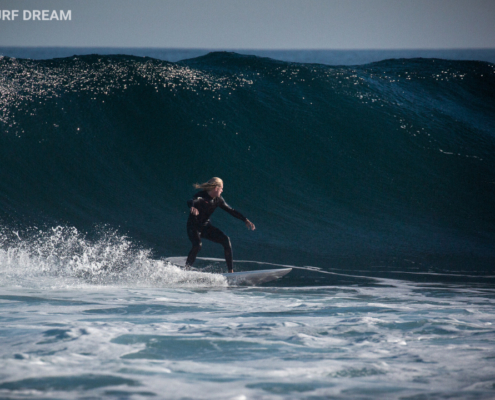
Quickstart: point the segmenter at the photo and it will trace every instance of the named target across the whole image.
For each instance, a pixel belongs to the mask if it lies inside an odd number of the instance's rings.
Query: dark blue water
[[[425,273],[443,273],[441,280],[467,280],[454,276],[470,274],[485,281],[492,273],[495,256],[495,65],[484,61],[459,61],[434,58],[394,59],[356,66],[336,66],[298,63],[233,53],[219,52],[174,63],[151,58],[122,55],[90,55],[44,60],[0,58],[0,216],[4,246],[12,246],[16,240],[37,240],[55,226],[77,229],[88,240],[100,240],[103,232],[119,231],[139,247],[151,250],[155,259],[187,254],[190,244],[184,231],[188,210],[185,202],[194,192],[191,184],[218,175],[225,181],[224,198],[256,224],[256,232],[247,232],[243,224],[219,210],[212,221],[231,236],[235,258],[298,265],[313,265],[325,269],[334,268],[387,277],[399,277],[402,272],[415,279],[433,279]],[[221,256],[221,249],[207,242],[201,256]],[[294,274],[292,284],[317,282],[316,277]]]
[[[437,58],[455,60],[486,61],[495,64],[495,49],[394,49],[390,50],[382,49],[337,50],[319,49],[280,50],[240,49],[221,49],[225,51],[233,51],[240,54],[271,58],[282,61],[306,63],[317,63],[331,65],[358,65],[390,59],[407,58]],[[47,59],[69,57],[75,55],[106,54],[122,54],[155,58],[161,60],[174,62],[202,56],[219,49],[154,48],[141,48],[67,47],[0,47],[0,55],[19,58],[42,59]]]

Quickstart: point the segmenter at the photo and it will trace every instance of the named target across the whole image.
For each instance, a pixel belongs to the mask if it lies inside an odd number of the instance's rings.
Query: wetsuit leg
[[[230,238],[226,235],[219,229],[215,227],[209,224],[202,230],[201,237],[222,245],[224,249],[225,258],[228,269],[229,272],[233,270],[233,254],[231,245]]]
[[[202,245],[201,238],[201,227],[191,225],[187,225],[187,233],[189,238],[192,243],[192,247],[188,255],[186,263],[186,269],[192,266],[196,259],[197,255],[201,249]]]

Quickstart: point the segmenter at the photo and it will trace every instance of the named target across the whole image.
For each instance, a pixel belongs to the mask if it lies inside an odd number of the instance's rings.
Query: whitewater
[[[219,273],[222,268],[218,260],[203,260],[204,272],[184,271],[169,261],[153,259],[149,250],[139,248],[116,232],[101,229],[99,239],[93,242],[76,230],[58,227],[48,231],[38,231],[23,239],[18,232],[2,234],[3,245],[0,251],[1,369],[0,397],[5,399],[102,398],[137,399],[152,398],[286,399],[352,398],[409,399],[421,398],[492,399],[495,385],[494,285],[425,283],[354,275],[328,269],[323,272],[356,280],[343,285],[297,287],[281,279],[277,284],[258,287],[231,287]],[[304,273],[318,274],[318,267],[294,266]],[[236,270],[242,269],[246,261],[236,262]],[[251,263],[263,269],[263,262]]]
[[[0,390],[2,398],[182,398],[214,398],[227,399],[258,398],[276,399],[283,398],[493,398],[494,383],[493,290],[410,284],[398,281],[388,281],[374,287],[240,288],[197,287],[183,288],[76,286],[42,289],[11,288],[2,290],[2,367]]]
[[[0,56],[0,395],[1,399],[410,399],[492,399],[495,395],[495,207],[495,66],[490,62],[432,58],[390,59],[363,65],[330,65],[290,62],[251,55],[219,52],[177,62],[127,55],[86,55],[38,60]],[[224,199],[256,224],[254,233],[219,209],[211,221],[229,235],[234,249],[234,271],[292,267],[292,272],[276,281],[256,287],[231,286],[220,273],[227,272],[220,247],[206,242],[192,272],[179,268],[190,248],[186,233],[187,201],[194,193],[192,185],[214,176],[224,179]]]

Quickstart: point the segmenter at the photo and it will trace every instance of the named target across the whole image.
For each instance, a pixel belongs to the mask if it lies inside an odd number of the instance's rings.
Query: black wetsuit
[[[209,218],[218,206],[233,216],[245,222],[247,219],[239,212],[230,207],[221,196],[214,198],[208,195],[207,191],[202,191],[195,194],[192,199],[188,200],[187,204],[189,208],[194,207],[200,212],[197,216],[190,213],[187,223],[187,234],[193,245],[186,262],[186,266],[192,266],[202,245],[201,240],[202,238],[210,240],[216,243],[220,243],[224,248],[226,262],[229,271],[233,271],[233,257],[231,245],[229,237],[224,234],[221,230],[211,225]]]

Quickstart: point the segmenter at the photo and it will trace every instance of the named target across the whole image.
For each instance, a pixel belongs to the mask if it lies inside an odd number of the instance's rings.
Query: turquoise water
[[[194,283],[194,278],[181,285],[154,285],[129,287],[84,285],[75,283],[63,285],[54,278],[38,280],[26,288],[21,280],[16,287],[1,287],[0,294],[2,344],[1,349],[0,398],[126,398],[133,399],[150,398],[293,399],[355,398],[406,399],[450,398],[455,399],[488,399],[494,397],[495,379],[494,292],[493,288],[418,284],[384,279],[367,286],[285,287],[264,287],[256,288],[224,287],[224,282]],[[175,274],[187,274],[176,269]]]
[[[194,398],[243,399],[370,399],[491,399],[495,392],[495,290],[490,282],[493,277],[469,275],[420,272],[406,274],[377,266],[373,274],[355,269],[352,273],[328,266],[324,269],[313,266],[293,265],[293,271],[276,282],[257,287],[229,286],[222,275],[224,264],[221,260],[204,258],[197,261],[201,271],[185,271],[169,261],[154,258],[149,250],[138,248],[127,238],[110,231],[94,243],[74,230],[68,231],[60,227],[28,241],[19,237],[16,245],[0,249],[0,399],[77,399],[100,398],[137,399],[151,398],[184,399]],[[247,270],[282,267],[265,262],[236,260],[235,270]],[[379,275],[402,275],[406,279],[384,278]],[[334,282],[330,285],[317,285],[319,277],[324,282]]]

